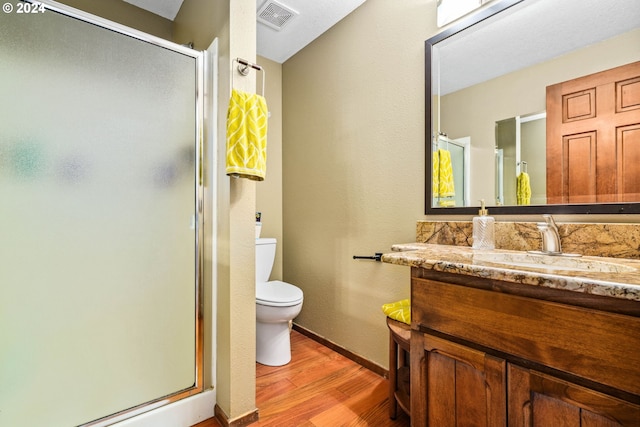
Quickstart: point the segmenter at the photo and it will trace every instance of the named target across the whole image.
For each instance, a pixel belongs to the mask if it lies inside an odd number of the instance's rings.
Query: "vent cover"
[[[279,31],[299,13],[273,0],[267,0],[263,6],[257,11],[257,21],[269,27]]]

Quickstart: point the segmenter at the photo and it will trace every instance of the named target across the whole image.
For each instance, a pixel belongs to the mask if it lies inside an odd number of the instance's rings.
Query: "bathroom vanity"
[[[411,267],[412,332],[411,337],[411,426],[482,426],[490,427],[567,426],[640,426],[640,261],[597,257],[561,258],[507,250],[475,251],[468,247],[414,243],[393,246],[394,253],[384,254],[381,261]]]

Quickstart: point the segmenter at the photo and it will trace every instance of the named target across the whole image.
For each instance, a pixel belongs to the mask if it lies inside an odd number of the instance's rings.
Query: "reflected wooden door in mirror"
[[[631,202],[640,200],[640,61],[630,64],[547,87],[547,202],[551,204]]]
[[[491,214],[588,213],[640,213],[639,129],[628,123],[622,125],[610,115],[603,116],[609,129],[616,129],[617,134],[607,144],[598,136],[599,152],[585,150],[575,155],[583,155],[582,168],[564,167],[560,154],[533,149],[529,141],[520,145],[520,138],[514,142],[516,156],[498,155],[500,146],[496,124],[508,118],[547,114],[546,88],[558,84],[637,62],[640,57],[640,3],[636,0],[617,0],[613,2],[593,0],[496,0],[426,41],[425,63],[426,159],[426,213],[440,215],[477,213],[478,200],[494,201],[494,206],[489,205]],[[470,139],[470,158],[467,166],[470,184],[462,204],[444,206],[433,192],[433,152],[438,135],[445,133],[453,140],[465,137]],[[516,182],[526,160],[529,167],[532,188],[540,188],[526,206],[515,193]],[[626,112],[640,109],[640,100],[633,90],[640,87],[640,82],[631,78],[627,84],[616,84]],[[577,187],[571,196],[563,196],[566,186]],[[600,166],[615,157],[615,165]],[[584,98],[571,99],[576,107]],[[547,147],[544,135],[538,144]],[[571,140],[570,150],[579,146]],[[584,182],[587,187],[577,189]]]

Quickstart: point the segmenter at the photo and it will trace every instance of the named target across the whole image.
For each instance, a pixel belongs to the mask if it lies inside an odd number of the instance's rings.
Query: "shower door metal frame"
[[[196,265],[195,278],[195,382],[193,386],[99,419],[83,424],[77,427],[101,427],[110,425],[175,402],[182,399],[201,393],[204,389],[204,353],[203,282],[204,204],[203,161],[204,97],[204,71],[205,53],[188,48],[166,40],[117,23],[93,15],[51,0],[42,0],[38,2],[20,0],[24,2],[43,4],[46,9],[126,36],[194,58],[196,62],[195,127],[196,142],[195,167],[195,187],[194,198],[196,231],[195,236]]]

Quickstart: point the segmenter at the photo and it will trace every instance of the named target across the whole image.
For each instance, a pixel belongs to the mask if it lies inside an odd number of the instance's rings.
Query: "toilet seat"
[[[256,286],[256,303],[262,305],[278,307],[278,306],[283,307],[293,306],[302,303],[303,299],[303,293],[301,289],[291,284],[280,281],[268,281],[270,282],[258,283]]]

